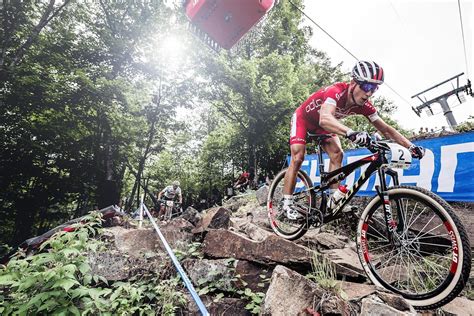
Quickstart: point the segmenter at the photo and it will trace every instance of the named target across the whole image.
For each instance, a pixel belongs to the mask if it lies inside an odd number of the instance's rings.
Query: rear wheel
[[[469,277],[471,265],[471,252],[469,240],[462,224],[448,204],[439,197],[427,190],[416,187],[397,186],[388,190],[392,216],[389,227],[394,230],[392,243],[387,237],[388,228],[385,219],[383,202],[378,195],[371,201],[362,214],[358,227],[357,236],[358,254],[364,270],[373,283],[403,296],[417,309],[433,309],[444,305],[456,297],[462,290]]]
[[[295,192],[293,195],[295,208],[303,215],[303,218],[295,220],[291,220],[287,218],[286,214],[283,210],[283,197],[284,177],[287,169],[284,169],[275,177],[270,187],[267,199],[267,210],[270,223],[273,230],[277,235],[289,240],[294,240],[299,238],[305,234],[309,226],[308,217],[309,212],[314,200],[312,192],[308,189],[312,187],[312,182],[308,175],[302,171],[298,171]]]

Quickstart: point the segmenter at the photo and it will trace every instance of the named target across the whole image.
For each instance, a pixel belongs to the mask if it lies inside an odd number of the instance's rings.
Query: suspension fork
[[[318,166],[320,174],[320,187],[324,187],[326,185],[327,181],[327,172],[324,171],[324,163],[322,151],[323,151],[320,141],[317,145],[318,151]],[[327,203],[327,199],[328,197],[325,190],[321,190],[321,202],[320,211],[324,214],[326,213]]]
[[[391,204],[390,203],[387,187],[385,179],[385,172],[383,168],[378,168],[378,174],[380,182],[380,186],[375,186],[377,192],[382,202],[384,213],[385,222],[387,230],[387,236],[391,244],[394,245],[394,233],[397,227],[397,223],[393,220]]]
[[[394,202],[396,203],[397,211],[398,218],[397,231],[402,232],[404,231],[405,227],[405,222],[406,218],[405,217],[406,211],[401,200],[398,199]],[[398,174],[395,170],[391,169],[387,169],[385,172],[392,178],[394,186],[398,186],[399,185]]]

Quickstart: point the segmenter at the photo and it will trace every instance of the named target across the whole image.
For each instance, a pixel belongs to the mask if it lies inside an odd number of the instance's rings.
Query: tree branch
[[[27,39],[17,50],[13,56],[12,60],[9,65],[9,69],[19,65],[22,59],[26,52],[34,43],[37,39],[40,33],[43,29],[54,17],[58,15],[61,10],[71,1],[69,0],[64,0],[64,2],[58,9],[54,10],[55,0],[50,0],[50,1],[38,24],[34,27],[31,33]]]

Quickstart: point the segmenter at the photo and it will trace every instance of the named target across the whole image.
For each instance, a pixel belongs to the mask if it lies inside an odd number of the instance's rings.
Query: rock
[[[223,207],[227,208],[228,209],[232,212],[236,212],[241,206],[247,203],[247,196],[245,195],[237,195],[239,196],[234,196],[224,201],[223,202]]]
[[[297,242],[298,244],[306,246],[312,249],[317,249],[321,250],[328,249],[341,249],[345,247],[347,243],[348,238],[344,236],[340,236],[328,233],[322,232],[324,233],[319,233],[315,230],[310,230],[303,236]]]
[[[267,201],[268,192],[269,188],[267,185],[264,185],[257,190],[255,194],[256,194],[256,198],[260,206],[262,206],[266,205]]]
[[[254,293],[259,292],[265,292],[268,288],[269,284],[269,280],[272,275],[273,269],[251,262],[243,260],[238,260],[235,269],[236,275],[239,275],[238,280],[235,284],[237,288],[243,289],[247,288],[251,289]],[[244,284],[240,281],[243,281],[247,284]]]
[[[222,298],[216,301],[212,297],[208,296],[201,297],[201,298],[207,309],[210,315],[221,315],[244,316],[248,316],[252,314],[244,308],[248,303],[244,300],[236,298]],[[189,295],[187,310],[183,312],[183,315],[193,315],[200,316],[202,315],[199,310],[197,306]]]
[[[414,313],[415,312],[412,306],[401,296],[396,294],[378,291],[376,294],[378,297],[382,299],[384,303],[400,311],[406,311]]]
[[[243,236],[233,232],[225,230],[213,230],[208,233],[204,240],[202,249],[205,255],[214,258],[233,258],[251,261],[266,265],[271,265],[282,264],[300,269],[308,272],[311,268],[311,263],[312,253],[309,249],[274,235],[270,235],[264,240],[260,242],[256,242]]]
[[[231,291],[233,288],[232,279],[235,275],[235,260],[229,259],[210,260],[206,259],[188,259],[183,261],[182,265],[186,270],[189,277],[196,286],[197,288],[201,288],[205,286],[210,285],[221,291]]]
[[[108,249],[107,251],[96,253],[88,253],[88,259],[91,269],[91,273],[102,277],[109,281],[117,281],[126,280],[138,274],[142,275],[146,273],[159,274],[169,262],[169,260],[165,254],[155,254],[151,256],[143,256],[139,258],[135,257],[129,257],[115,249]]]
[[[416,312],[414,310],[410,311],[401,311],[395,308],[385,304],[377,295],[373,294],[362,299],[362,303],[361,310],[360,314],[368,316],[377,316],[381,315],[392,316],[403,316],[416,315]]]
[[[190,206],[191,207],[186,208],[186,209],[181,216],[184,219],[196,226],[201,219],[201,215],[200,214],[197,210]]]
[[[91,273],[94,275],[98,275],[110,281],[115,281],[126,280],[129,276],[128,258],[119,253],[104,252],[102,253],[94,253],[88,255],[88,259],[91,269]]]
[[[444,312],[450,313],[456,315],[468,315],[473,316],[474,314],[474,301],[468,299],[464,297],[458,297],[446,305],[441,308]]]
[[[334,296],[328,294],[315,283],[309,280],[296,272],[279,265],[274,269],[269,287],[267,291],[263,305],[262,315],[270,315],[274,316],[285,315],[306,315],[309,313],[319,312],[322,314],[348,315],[350,314],[346,312],[352,310],[351,303],[346,302]],[[323,297],[324,299],[321,305],[322,310],[317,310],[317,306]]]
[[[265,292],[269,284],[268,280],[271,276],[272,270],[264,266],[243,260],[223,259],[212,260],[204,259],[185,259],[182,264],[186,270],[190,279],[199,288],[207,285],[211,285],[217,289],[223,291],[231,292],[232,290],[249,288],[254,292]]]
[[[229,228],[230,224],[230,216],[231,212],[228,209],[221,207],[209,209],[206,213],[202,213],[202,218],[193,230],[192,229],[193,234],[198,234],[206,231],[209,229]]]
[[[115,245],[120,252],[136,257],[141,257],[145,254],[150,253],[163,253],[165,249],[155,230],[153,229],[127,229],[120,227],[115,227],[106,229],[114,234]],[[192,227],[190,223],[182,219],[176,219],[162,225],[160,229],[163,235],[172,249],[186,249],[192,240],[192,234],[186,231]]]
[[[343,292],[347,295],[347,299],[349,300],[353,300],[367,296],[377,291],[377,287],[375,285],[369,284],[365,284],[349,282],[341,281],[336,281],[340,287]]]
[[[272,275],[270,285],[267,291],[264,301],[262,315],[271,315],[275,316],[280,315],[298,315],[302,313],[308,308],[313,308],[315,301],[318,302],[322,297],[325,292],[314,283],[308,280],[299,274],[282,266],[279,265],[275,267]]]
[[[251,239],[255,241],[262,241],[268,237],[268,236],[273,235],[273,233],[263,229],[256,225],[251,223],[250,221],[238,218],[234,218],[230,221],[232,222],[232,226],[238,230],[244,233]]]
[[[114,227],[107,230],[111,231],[114,235],[116,248],[121,252],[129,255],[133,257],[142,257],[145,253],[161,251],[160,244],[161,242],[158,237],[155,231],[151,229],[132,229],[128,230],[121,227]]]
[[[270,225],[267,211],[266,206],[262,207],[263,206],[255,206],[251,211],[251,213],[252,217],[251,222],[261,228],[271,231],[271,227]]]
[[[336,271],[338,275],[343,275],[355,278],[362,279],[366,279],[366,275],[360,263],[357,253],[353,249],[349,248],[345,248],[343,249],[332,249],[324,251],[321,251],[328,259],[336,265]]]

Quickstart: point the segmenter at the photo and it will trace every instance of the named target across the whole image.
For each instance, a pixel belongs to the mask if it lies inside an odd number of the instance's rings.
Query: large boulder
[[[154,229],[126,229],[122,227],[113,227],[107,229],[114,237],[115,247],[121,252],[133,257],[141,257],[150,253],[162,253],[166,250],[158,235]],[[172,249],[186,249],[192,240],[193,234],[189,232],[193,226],[189,222],[178,218],[164,224],[159,229]]]
[[[296,272],[279,265],[274,269],[269,287],[266,294],[263,306],[262,315],[270,315],[274,316],[285,315],[305,315],[318,313],[322,314],[349,315],[350,311],[354,309],[351,305],[352,303],[346,302],[334,295],[333,296],[313,282]]]
[[[331,249],[341,249],[345,247],[348,243],[348,238],[344,236],[329,233],[325,232],[320,232],[314,229],[309,231],[299,239],[296,242],[301,245],[308,247],[312,249],[324,250]]]
[[[206,259],[185,259],[182,264],[194,284],[198,287],[202,287],[210,285],[215,288],[222,291],[229,292],[236,289],[244,289],[248,288],[255,292],[264,292],[268,287],[268,281],[271,275],[272,269],[261,265],[243,260],[225,259],[210,260]]]
[[[389,316],[415,316],[417,315],[415,311],[412,307],[407,310],[405,307],[406,302],[400,307],[404,310],[400,310],[387,304],[385,301],[376,294],[372,294],[367,297],[363,298],[361,304],[361,315],[372,316],[386,315]],[[402,302],[402,299],[397,301]]]
[[[230,219],[231,211],[223,207],[217,207],[208,210],[201,214],[201,219],[194,229],[191,231],[195,234],[202,233],[211,229],[217,229],[221,228],[226,229],[230,227]]]
[[[198,224],[201,219],[202,218],[200,213],[194,208],[190,206],[182,213],[181,217],[191,223],[195,226]]]
[[[234,288],[232,280],[235,275],[235,260],[223,259],[216,260],[200,259],[187,259],[182,262],[182,265],[187,272],[190,279],[197,288],[200,288],[211,285],[217,290],[229,292]]]
[[[271,230],[271,228],[269,220],[267,211],[266,206],[255,206],[248,212],[251,216],[251,222],[256,225],[262,228],[269,230]]]
[[[274,235],[268,236],[265,240],[258,242],[254,241],[234,232],[222,230],[217,230],[209,231],[204,240],[202,249],[205,256],[213,258],[233,258],[251,261],[266,265],[272,265],[281,264],[295,268],[301,271],[309,271],[311,268],[311,260],[313,255],[317,257],[317,253],[312,253],[309,249]]]
[[[273,235],[273,232],[268,231],[252,223],[249,219],[237,218],[233,218],[231,219],[232,225],[232,227],[238,231],[245,233],[249,238],[255,241],[262,241],[271,235]]]
[[[474,301],[469,299],[465,297],[458,297],[446,305],[441,308],[446,314],[461,315],[470,315],[470,316],[474,315]]]
[[[320,252],[327,258],[336,265],[336,270],[339,275],[347,276],[351,278],[363,280],[366,279],[366,275],[361,265],[359,260],[358,255],[352,248],[348,247],[341,249],[331,249]]]

